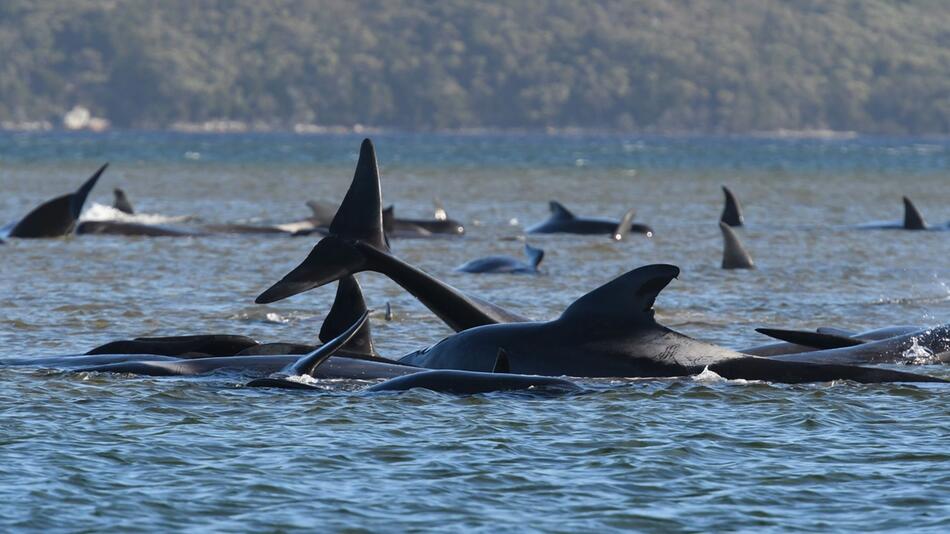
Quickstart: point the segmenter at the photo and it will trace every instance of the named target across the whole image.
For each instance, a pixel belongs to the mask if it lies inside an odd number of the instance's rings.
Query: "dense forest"
[[[297,124],[364,125],[405,129],[507,128],[530,129],[563,128],[638,131],[748,132],[781,129],[826,129],[881,133],[950,133],[950,0],[651,0],[633,1],[515,0],[494,2],[467,0],[161,0],[0,0],[0,121],[46,120],[59,125],[65,111],[79,104],[118,127],[164,128],[181,121],[233,120],[281,130]]]

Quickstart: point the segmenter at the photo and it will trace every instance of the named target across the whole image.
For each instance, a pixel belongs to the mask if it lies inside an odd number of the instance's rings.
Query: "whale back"
[[[48,201],[34,209],[18,222],[10,233],[12,237],[27,238],[40,238],[61,237],[69,234],[74,230],[86,199],[89,193],[107,167],[108,163],[102,166],[73,193],[61,196]]]
[[[735,227],[744,225],[744,218],[739,201],[728,187],[722,185],[722,189],[725,197],[725,202],[720,221],[730,226]]]
[[[905,211],[904,215],[903,228],[909,230],[923,230],[927,228],[927,225],[918,209],[910,199],[907,196],[903,197],[904,211]]]
[[[738,237],[729,225],[721,221],[719,223],[722,234],[724,243],[724,248],[722,262],[722,269],[752,269],[756,267],[751,256],[742,244]]]

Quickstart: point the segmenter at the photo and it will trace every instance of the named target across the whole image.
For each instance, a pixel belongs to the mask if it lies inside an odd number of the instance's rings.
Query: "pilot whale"
[[[725,224],[731,227],[739,227],[744,225],[744,217],[741,206],[738,200],[730,189],[723,185],[722,189],[725,199],[723,210],[721,214],[720,221]]]
[[[544,250],[525,244],[525,253],[531,263],[521,261],[510,256],[496,255],[479,258],[467,262],[454,269],[459,272],[476,273],[532,274],[539,274],[538,267],[544,256]]]
[[[74,192],[57,197],[42,204],[34,209],[13,226],[9,233],[9,237],[26,238],[49,238],[66,236],[73,233],[85,202],[90,192],[108,166],[106,162]]]
[[[653,237],[653,229],[647,225],[632,222],[635,215],[635,210],[628,210],[620,221],[602,218],[578,217],[557,201],[549,201],[549,207],[551,214],[547,220],[532,226],[525,231],[530,234],[570,233],[575,234],[608,234],[615,240],[622,240],[630,233],[639,233],[649,237]]]
[[[729,225],[720,220],[719,225],[722,235],[724,243],[724,248],[721,266],[724,269],[754,269],[755,265],[751,256],[742,244],[737,235]]]
[[[905,195],[902,199],[904,207],[904,216],[902,221],[881,223],[879,222],[867,223],[858,225],[858,229],[899,229],[916,231],[931,230],[946,230],[950,229],[950,225],[938,226],[931,226],[927,224],[919,210],[912,201]]]
[[[657,295],[680,271],[672,265],[650,265],[633,270],[583,296],[568,307],[559,318],[549,322],[490,325],[471,329],[450,336],[432,346],[407,355],[399,361],[422,367],[482,371],[490,369],[499,346],[514,351],[509,365],[512,372],[523,374],[582,376],[587,377],[662,377],[694,375],[708,369],[728,379],[745,379],[787,383],[844,380],[870,383],[885,382],[942,382],[937,378],[883,369],[777,360],[746,355],[692,339],[656,323],[652,306]]]

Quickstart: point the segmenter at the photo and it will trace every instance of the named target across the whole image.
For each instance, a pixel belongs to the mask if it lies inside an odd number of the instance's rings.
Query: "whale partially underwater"
[[[874,222],[861,224],[856,227],[859,229],[893,229],[917,231],[941,231],[950,230],[950,223],[934,226],[928,225],[921,213],[912,200],[905,196],[902,199],[904,210],[904,216],[901,221],[891,222]]]
[[[34,209],[16,223],[12,224],[6,236],[18,238],[50,238],[61,237],[72,234],[75,230],[85,202],[89,194],[109,164],[105,163],[74,192],[57,197],[42,204]]]
[[[645,224],[633,222],[636,212],[632,209],[627,211],[619,221],[605,218],[583,217],[577,216],[557,201],[549,201],[549,207],[551,214],[548,219],[526,229],[527,234],[541,234],[562,233],[592,235],[599,234],[606,234],[618,241],[623,239],[630,233],[642,234],[648,237],[653,237],[653,228]]]
[[[723,237],[724,247],[721,267],[724,269],[754,269],[755,265],[751,256],[745,248],[734,231],[731,226],[724,222],[720,221],[719,226]]]
[[[538,268],[544,256],[544,250],[525,244],[525,254],[528,258],[528,262],[522,261],[510,256],[502,255],[494,255],[471,260],[459,266],[454,270],[461,272],[482,274],[487,273],[516,274],[536,274],[540,272]]]
[[[662,377],[694,375],[709,369],[728,379],[750,379],[792,383],[846,379],[861,382],[884,382],[903,381],[942,382],[937,378],[884,369],[775,360],[743,354],[689,338],[654,322],[652,305],[657,295],[680,271],[672,265],[649,265],[626,273],[576,300],[557,320],[545,322],[510,322],[496,308],[485,308],[486,303],[466,296],[389,255],[382,227],[380,180],[373,145],[368,139],[363,141],[353,182],[329,229],[329,235],[317,243],[304,262],[259,296],[257,302],[273,302],[325,284],[358,271],[373,270],[384,272],[409,291],[458,332],[429,347],[406,355],[399,362],[428,368],[486,372],[493,368],[499,349],[509,352],[510,370],[516,374],[591,377]]]

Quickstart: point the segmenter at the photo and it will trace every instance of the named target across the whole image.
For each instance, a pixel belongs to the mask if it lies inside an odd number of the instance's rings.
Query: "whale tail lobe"
[[[719,223],[722,234],[724,243],[724,248],[722,262],[722,269],[754,269],[755,265],[751,256],[742,244],[738,237],[729,225],[721,221]]]
[[[722,188],[725,198],[724,208],[720,218],[721,222],[733,227],[743,226],[744,222],[744,218],[741,206],[738,200],[728,187],[722,185]]]
[[[75,192],[52,199],[37,207],[18,222],[10,233],[12,237],[27,238],[43,238],[60,237],[70,234],[74,229],[88,195],[102,174],[108,166],[108,162],[101,167],[89,178]]]

